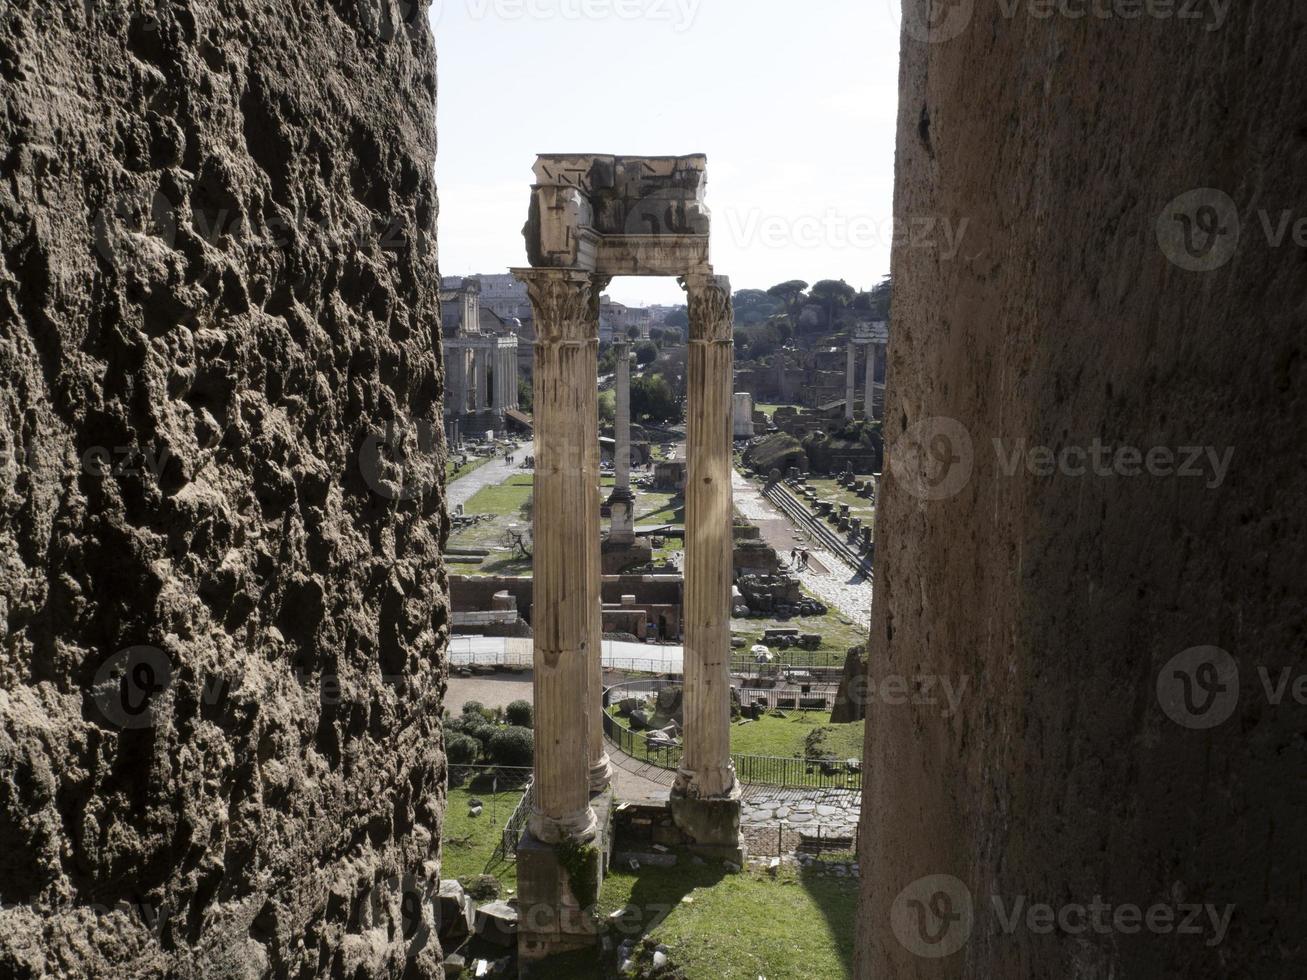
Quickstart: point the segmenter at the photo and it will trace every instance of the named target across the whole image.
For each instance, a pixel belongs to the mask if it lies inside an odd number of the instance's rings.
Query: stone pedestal
[[[517,851],[518,905],[518,951],[520,961],[530,962],[595,945],[599,939],[595,906],[611,854],[610,812],[613,798],[605,793],[594,799],[598,819],[594,839],[580,846],[546,844],[528,832],[520,841]]]
[[[591,660],[597,658],[596,617],[590,608],[592,594],[590,545],[598,540],[597,484],[589,482],[588,419],[597,414],[593,345],[597,343],[597,324],[591,316],[591,276],[570,270],[531,270],[517,273],[527,284],[535,319],[534,412],[535,416],[533,653],[535,718],[534,805],[527,824],[534,839],[545,845],[593,839],[596,828],[590,798],[591,699],[599,701],[599,691],[591,692]]]
[[[674,796],[667,801],[675,825],[688,842],[687,849],[701,857],[731,862],[742,868],[746,855],[746,849],[740,837],[741,804],[737,794],[720,799],[687,799]]]
[[[684,698],[684,755],[671,794],[674,799],[713,803],[713,814],[735,809],[735,822],[717,817],[702,823],[723,829],[710,843],[714,846],[738,845],[738,787],[730,754],[730,683],[729,672],[733,534],[731,481],[733,365],[732,314],[729,281],[723,277],[699,274],[684,277],[689,299],[688,405],[686,511]],[[697,809],[686,805],[681,810],[687,814]]]

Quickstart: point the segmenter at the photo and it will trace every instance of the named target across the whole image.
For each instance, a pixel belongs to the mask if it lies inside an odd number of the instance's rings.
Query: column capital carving
[[[690,330],[688,339],[692,342],[701,341],[711,342],[732,341],[733,317],[732,297],[729,278],[705,273],[692,273],[678,280],[688,296]]]
[[[599,297],[607,280],[582,271],[567,269],[527,269],[513,269],[514,274],[526,284],[534,316],[534,326],[537,343],[584,343],[597,340]]]

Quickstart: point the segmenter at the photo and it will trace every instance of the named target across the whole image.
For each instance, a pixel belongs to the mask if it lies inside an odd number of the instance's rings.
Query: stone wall
[[[875,697],[869,707],[857,977],[1298,977],[1307,927],[1302,870],[1307,859],[1304,709],[1290,691],[1277,705],[1258,674],[1301,676],[1307,612],[1302,601],[1307,398],[1303,330],[1307,253],[1288,236],[1274,248],[1260,212],[1277,228],[1284,208],[1303,219],[1302,171],[1307,162],[1307,91],[1297,82],[1307,55],[1304,13],[1237,4],[1199,18],[1031,16],[1026,6],[983,0],[953,5],[935,28],[952,36],[923,44],[923,3],[907,3],[897,155],[896,215],[970,221],[957,258],[905,244],[893,253],[894,315],[886,436],[889,460],[880,516],[870,679],[923,677],[968,684],[959,706]],[[1235,906],[1224,937],[1203,916],[1197,936],[1159,925],[1033,930],[1024,916],[1007,936],[994,898],[1053,906]],[[1077,475],[1083,456],[1046,478],[1007,461],[1024,446],[1092,447],[1096,438],[1111,447],[1234,450],[1226,475],[1204,455],[1196,476],[1168,475],[1160,453],[1150,475]],[[1201,645],[1227,650],[1238,677],[1213,653],[1215,672],[1174,657]],[[1221,266],[1205,273],[1185,269],[1184,220],[1196,255]],[[964,926],[967,907],[975,914],[969,941],[942,957]],[[1211,212],[1182,193],[1213,187]],[[1196,684],[1192,711],[1183,702],[1185,677]],[[1128,453],[1120,472],[1143,469]]]
[[[8,0],[0,19],[0,464],[0,623],[0,976],[436,977],[440,952],[429,942],[430,909],[411,903],[434,887],[444,764],[439,718],[447,611],[443,563],[434,161],[435,62],[424,2],[322,0],[286,5],[239,0],[53,4]],[[428,423],[394,430],[414,444],[407,468],[379,443],[387,421]]]

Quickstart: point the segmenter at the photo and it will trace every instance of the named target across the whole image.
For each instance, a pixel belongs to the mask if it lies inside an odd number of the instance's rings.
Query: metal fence
[[[738,780],[747,785],[763,785],[787,788],[834,788],[860,790],[862,785],[862,770],[849,770],[842,760],[772,757],[732,753]],[[671,770],[678,768],[682,755],[682,746],[651,747],[643,734],[635,732],[610,714],[608,709],[613,702],[629,697],[651,694],[669,686],[677,686],[678,682],[654,680],[642,680],[616,685],[605,690],[603,697],[603,721],[606,738],[622,753],[644,763]]]

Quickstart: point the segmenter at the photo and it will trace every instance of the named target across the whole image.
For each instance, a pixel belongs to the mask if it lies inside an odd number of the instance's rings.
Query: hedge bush
[[[470,765],[475,763],[481,751],[482,746],[477,740],[465,734],[456,732],[449,735],[446,740],[446,751],[449,764],[457,765]]]
[[[532,730],[521,726],[509,726],[495,731],[489,741],[489,756],[497,764],[505,766],[528,767],[533,765],[534,742]]]
[[[508,725],[528,728],[533,728],[533,708],[531,703],[525,700],[517,700],[512,702],[507,706],[505,714]]]

